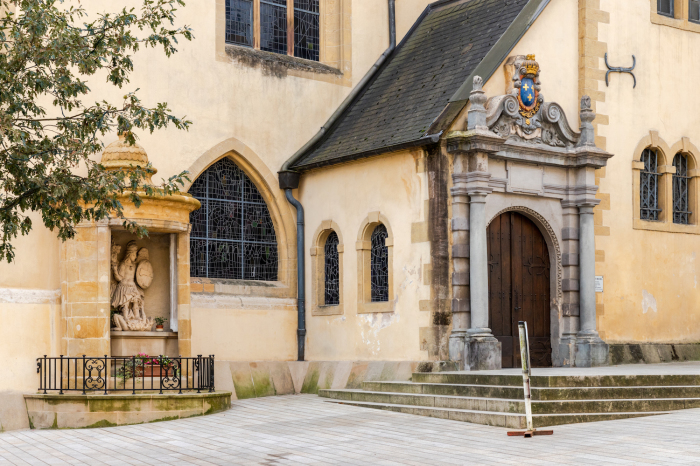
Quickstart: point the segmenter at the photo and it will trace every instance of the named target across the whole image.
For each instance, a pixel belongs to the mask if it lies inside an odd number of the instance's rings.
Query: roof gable
[[[334,123],[321,140],[294,163],[292,168],[301,171],[319,166],[337,163],[413,145],[424,145],[433,141],[427,135],[431,126],[440,115],[444,118],[456,118],[454,97],[465,92],[464,84],[485,58],[527,5],[529,0],[460,0],[434,3],[427,8],[386,62],[346,110]],[[531,0],[535,4],[544,5],[549,1]],[[524,33],[525,28],[505,54]]]

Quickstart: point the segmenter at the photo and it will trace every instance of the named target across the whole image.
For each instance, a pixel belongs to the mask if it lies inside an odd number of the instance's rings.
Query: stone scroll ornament
[[[520,57],[515,63],[515,72],[512,78],[513,82],[513,90],[508,94],[499,96],[489,99],[486,110],[486,124],[491,131],[502,137],[512,139],[531,144],[543,144],[548,146],[564,148],[574,148],[580,140],[580,134],[571,128],[560,105],[553,102],[546,102],[541,90],[540,73],[540,67],[533,54],[526,57]]]
[[[120,261],[117,259],[122,246],[112,244],[111,261],[112,272],[115,284],[111,288],[111,306],[118,311],[113,318],[115,328],[112,330],[123,331],[150,331],[154,324],[154,319],[146,316],[145,309],[144,290],[150,286],[153,280],[153,269],[149,259],[148,249],[139,247],[132,241],[127,244],[124,258]]]

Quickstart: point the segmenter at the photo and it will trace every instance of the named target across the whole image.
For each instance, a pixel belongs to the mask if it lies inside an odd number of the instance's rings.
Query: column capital
[[[590,214],[591,215],[593,214],[593,210],[596,204],[583,204],[577,206],[579,210],[579,214],[582,215],[586,215]]]

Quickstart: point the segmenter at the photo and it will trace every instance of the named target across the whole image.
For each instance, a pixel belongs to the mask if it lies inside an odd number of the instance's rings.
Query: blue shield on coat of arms
[[[526,107],[530,107],[534,104],[536,99],[536,95],[534,87],[534,83],[533,79],[529,78],[523,78],[521,82],[520,96],[522,102]]]

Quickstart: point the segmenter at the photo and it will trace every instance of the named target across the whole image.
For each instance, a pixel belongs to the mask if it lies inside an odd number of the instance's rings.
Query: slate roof
[[[451,98],[508,28],[528,2],[528,0],[455,0],[435,2],[428,7],[366,87],[318,143],[290,168],[300,170],[341,162],[407,146],[427,144],[431,142],[426,136],[431,125],[446,107]]]

